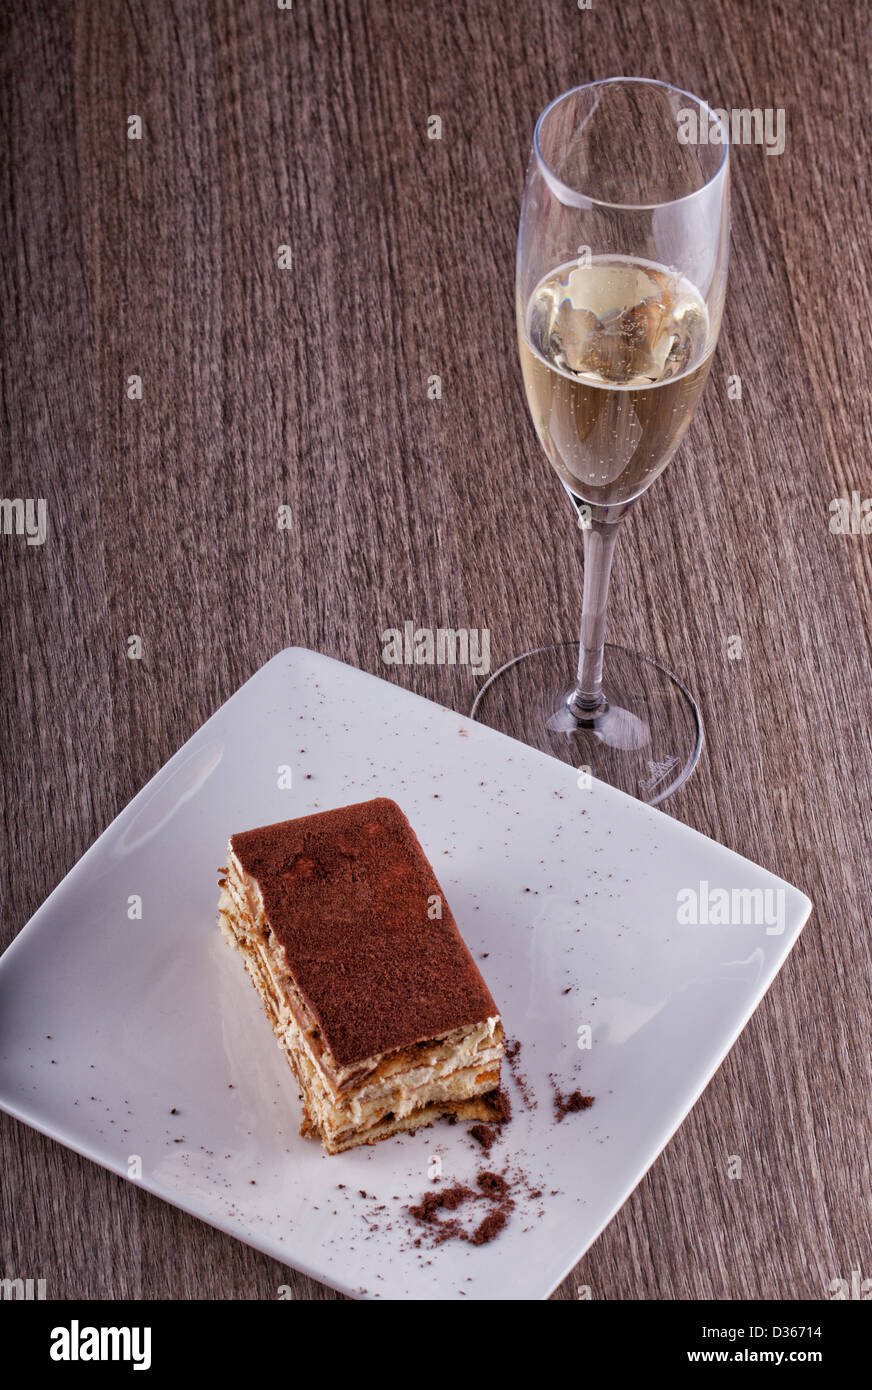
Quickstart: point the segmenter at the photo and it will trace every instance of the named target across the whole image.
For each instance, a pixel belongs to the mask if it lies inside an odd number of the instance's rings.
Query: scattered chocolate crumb
[[[455,1209],[461,1205],[470,1197],[474,1195],[470,1189],[459,1184],[446,1190],[442,1195],[441,1206],[451,1210]]]
[[[413,1219],[423,1224],[433,1225],[438,1223],[438,1213],[440,1209],[455,1210],[470,1198],[475,1196],[471,1189],[457,1183],[452,1187],[439,1191],[427,1192],[417,1204],[409,1207],[409,1212]]]
[[[515,1205],[513,1186],[529,1194],[530,1185],[523,1173],[517,1173],[511,1179],[504,1174],[481,1170],[476,1177],[477,1192],[459,1183],[445,1190],[426,1193],[417,1204],[408,1207],[409,1217],[425,1230],[412,1241],[415,1248],[419,1249],[425,1236],[431,1247],[450,1239],[464,1240],[477,1247],[494,1239],[505,1226]],[[440,1219],[443,1211],[455,1211],[469,1202],[488,1202],[490,1209],[484,1219],[471,1229],[455,1216],[447,1220]]]
[[[537,1102],[533,1094],[526,1076],[520,1067],[521,1042],[516,1039],[507,1039],[504,1045],[504,1054],[514,1080],[520,1092],[524,1104],[529,1111],[537,1108]]]
[[[495,1093],[491,1093],[490,1100],[495,1116],[495,1122],[499,1125],[506,1123],[511,1119],[511,1102],[508,1093],[502,1085]]]
[[[557,1122],[561,1122],[567,1114],[580,1112],[589,1109],[593,1104],[596,1097],[582,1094],[578,1089],[567,1093],[561,1093],[552,1076],[554,1111]]]
[[[509,1190],[509,1183],[502,1175],[492,1172],[480,1172],[477,1176],[477,1184],[485,1195],[495,1199],[502,1199]]]
[[[175,1115],[177,1115],[179,1112],[177,1108],[173,1107],[170,1111],[170,1114]]]
[[[481,1123],[472,1126],[469,1132],[471,1137],[477,1142],[486,1153],[489,1153],[494,1144],[499,1137],[499,1132],[497,1128],[487,1124]]]
[[[486,1216],[469,1238],[472,1245],[478,1246],[488,1243],[494,1239],[507,1224],[507,1216],[504,1211],[497,1209]]]
[[[437,1228],[433,1240],[434,1245],[439,1245],[450,1239],[465,1239],[466,1235],[462,1224],[457,1219],[453,1219],[446,1222],[437,1224]]]

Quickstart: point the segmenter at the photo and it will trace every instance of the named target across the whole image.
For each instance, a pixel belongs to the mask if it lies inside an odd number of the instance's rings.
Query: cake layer
[[[443,1118],[483,1122],[491,1122],[496,1118],[493,1105],[482,1099],[473,1099],[450,1104],[434,1104],[403,1118],[384,1122],[364,1131],[348,1131],[335,1138],[322,1138],[328,1153],[339,1153],[356,1146],[371,1145],[390,1137],[394,1134],[426,1127]]]

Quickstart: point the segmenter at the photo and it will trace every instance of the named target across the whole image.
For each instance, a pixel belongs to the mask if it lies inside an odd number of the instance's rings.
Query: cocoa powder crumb
[[[537,1102],[532,1092],[525,1074],[521,1071],[519,1062],[521,1050],[521,1042],[516,1039],[506,1039],[504,1046],[504,1056],[509,1065],[512,1076],[521,1094],[524,1104],[529,1111],[537,1108]]]
[[[477,1183],[484,1194],[496,1200],[502,1199],[509,1192],[509,1185],[506,1179],[499,1174],[491,1172],[480,1172],[477,1176]]]
[[[557,1122],[561,1122],[567,1114],[580,1112],[588,1109],[593,1105],[595,1097],[583,1094],[577,1090],[564,1094],[560,1092],[558,1088],[554,1085],[554,1110]]]
[[[471,1137],[477,1142],[486,1153],[489,1153],[499,1136],[498,1128],[482,1123],[472,1126],[469,1132]]]
[[[492,1094],[491,1101],[495,1114],[497,1124],[507,1123],[511,1118],[511,1102],[508,1093],[504,1087],[500,1087],[496,1093]]]
[[[469,1238],[471,1244],[478,1246],[488,1243],[494,1239],[506,1225],[507,1219],[506,1213],[499,1209],[488,1214]]]
[[[409,1207],[409,1212],[413,1219],[424,1224],[433,1225],[439,1223],[437,1214],[441,1209],[454,1210],[469,1198],[475,1195],[468,1187],[458,1184],[445,1190],[426,1193],[418,1204]]]
[[[441,1194],[441,1201],[440,1205],[446,1209],[453,1210],[458,1207],[470,1197],[474,1195],[470,1189],[461,1185],[456,1185]]]

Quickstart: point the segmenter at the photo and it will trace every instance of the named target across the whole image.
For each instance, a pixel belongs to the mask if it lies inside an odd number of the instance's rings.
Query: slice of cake
[[[300,1087],[305,1111],[301,1133],[319,1137],[329,1153],[375,1142],[397,1132],[427,1125],[442,1115],[484,1121],[501,1119],[499,1088],[503,1032],[498,1010],[459,932],[434,873],[405,815],[393,801],[381,798],[232,835],[220,883],[219,920],[227,941],[240,951]]]

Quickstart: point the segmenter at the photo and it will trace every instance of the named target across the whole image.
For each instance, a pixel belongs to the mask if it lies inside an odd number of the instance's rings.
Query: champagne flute
[[[726,129],[705,102],[666,83],[636,78],[616,78],[579,86],[554,100],[537,120],[521,213],[516,266],[516,305],[519,348],[527,402],[543,449],[573,505],[584,539],[584,585],[580,643],[563,642],[523,654],[500,668],[479,691],[472,716],[570,762],[586,777],[593,775],[654,805],[684,783],[698,760],[703,739],[701,712],[684,684],[655,660],[604,642],[610,571],[620,523],[676,452],[703,391],[718,338],[726,286],[729,234],[729,161]]]

